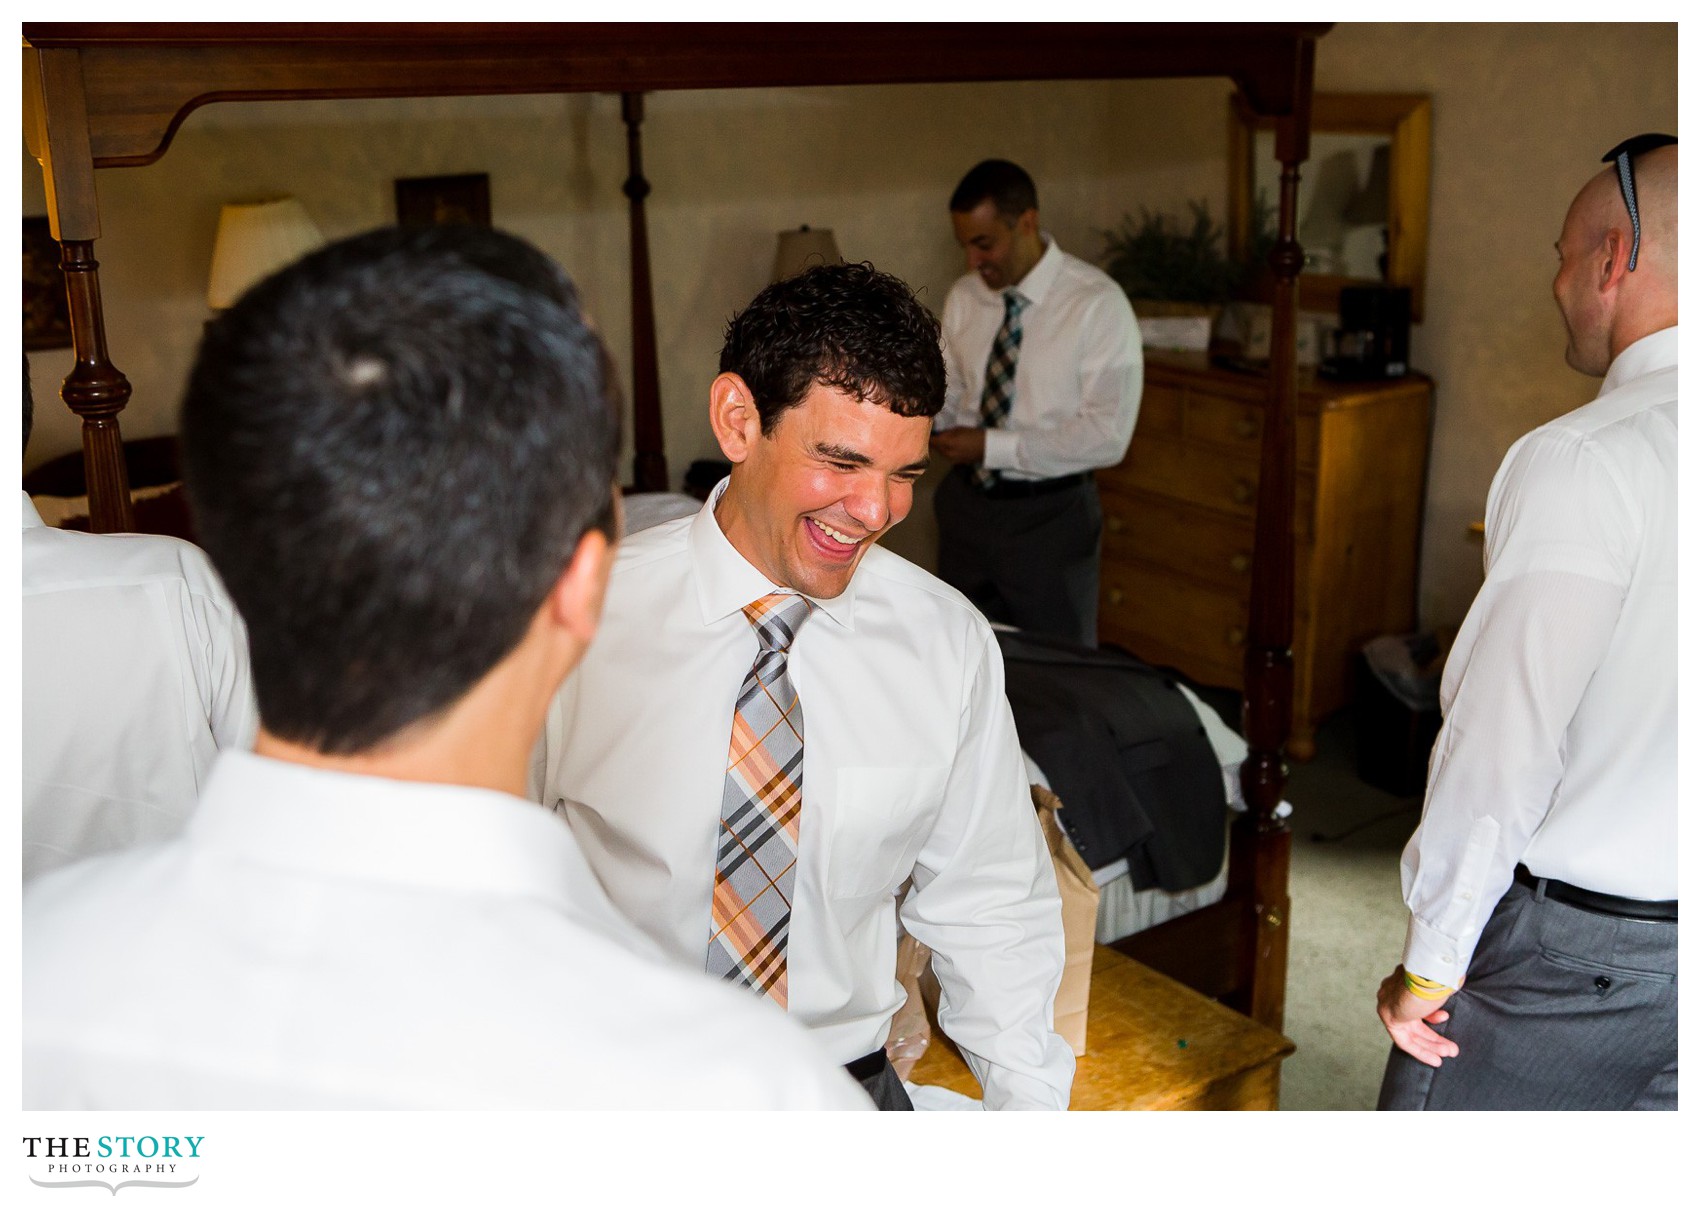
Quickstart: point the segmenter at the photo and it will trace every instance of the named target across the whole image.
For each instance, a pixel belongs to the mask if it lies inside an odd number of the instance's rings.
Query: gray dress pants
[[[940,484],[933,499],[939,534],[938,577],[964,594],[988,619],[1096,648],[1102,513],[1096,484],[1090,479],[1049,494],[1011,499],[992,499],[973,486],[969,470],[958,466]]]
[[[1446,1003],[1451,1017],[1435,1029],[1457,1043],[1461,1052],[1435,1070],[1392,1048],[1379,1098],[1382,1110],[1499,1109],[1676,1109],[1677,1076],[1677,924],[1612,917],[1550,900],[1514,883],[1495,909],[1474,954],[1463,987]]]

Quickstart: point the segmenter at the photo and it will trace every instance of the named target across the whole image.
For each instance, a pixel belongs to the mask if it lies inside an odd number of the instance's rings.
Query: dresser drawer
[[[1101,493],[1104,522],[1102,565],[1107,571],[1114,565],[1149,565],[1234,593],[1240,601],[1249,604],[1255,531],[1250,522],[1239,521],[1154,496],[1106,491]],[[1302,543],[1295,549],[1295,600],[1301,610],[1306,607],[1311,567],[1311,546]]]
[[[1223,396],[1187,391],[1181,410],[1180,435],[1190,441],[1207,443],[1227,448],[1241,456],[1255,461],[1260,457],[1265,409],[1261,404],[1250,403]],[[1314,470],[1317,464],[1318,422],[1316,415],[1301,415],[1295,418],[1296,466],[1302,470]]]
[[[1129,560],[1153,564],[1238,593],[1242,600],[1249,594],[1255,530],[1251,522],[1222,517],[1157,496],[1104,491],[1101,496],[1104,521],[1103,566]]]
[[[1250,521],[1255,518],[1259,467],[1256,458],[1225,456],[1220,450],[1195,443],[1135,435],[1123,463],[1098,474],[1101,487],[1109,491],[1135,490],[1222,512]],[[1303,540],[1313,536],[1315,475],[1302,472],[1295,477],[1296,535]]]
[[[1102,568],[1100,598],[1100,632],[1152,664],[1172,664],[1197,679],[1235,687],[1240,684],[1248,615],[1246,604],[1233,592],[1212,590],[1166,577],[1156,571],[1106,563]]]

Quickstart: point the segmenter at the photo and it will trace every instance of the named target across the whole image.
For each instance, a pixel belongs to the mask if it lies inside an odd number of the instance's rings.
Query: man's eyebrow
[[[851,448],[831,443],[814,443],[813,452],[816,457],[826,460],[853,464],[859,466],[872,466],[872,460],[866,455]]]
[[[815,443],[812,448],[814,456],[824,460],[845,463],[863,467],[872,466],[872,459],[860,452],[851,448],[831,443]],[[929,459],[924,457],[897,470],[902,473],[924,473],[929,465]]]

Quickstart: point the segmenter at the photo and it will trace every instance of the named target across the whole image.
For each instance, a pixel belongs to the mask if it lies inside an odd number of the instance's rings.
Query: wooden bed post
[[[666,491],[668,486],[658,381],[658,358],[645,205],[650,186],[643,174],[640,129],[645,113],[642,92],[622,92],[622,115],[627,131],[628,164],[629,174],[622,188],[629,200],[632,339],[634,486],[637,491]]]
[[[61,264],[66,284],[75,364],[60,390],[65,403],[82,419],[82,442],[92,532],[133,531],[134,525],[118,417],[133,393],[126,376],[111,363],[107,352],[100,290],[93,244],[100,232],[80,54],[77,50],[26,51],[24,58],[26,135],[31,152],[43,166],[52,235],[61,245]]]
[[[1252,978],[1243,1009],[1254,1019],[1279,1030],[1283,1022],[1290,914],[1288,887],[1291,834],[1276,814],[1286,782],[1285,746],[1290,734],[1292,713],[1294,565],[1296,357],[1297,281],[1304,257],[1296,236],[1299,165],[1308,155],[1314,42],[1302,42],[1290,112],[1280,116],[1276,126],[1276,153],[1281,169],[1277,241],[1268,259],[1275,278],[1268,405],[1261,454],[1248,643],[1245,661],[1244,731],[1250,752],[1242,768],[1242,787],[1250,813],[1235,824],[1233,846],[1240,860],[1234,866],[1252,916],[1241,942],[1250,952],[1242,961]]]

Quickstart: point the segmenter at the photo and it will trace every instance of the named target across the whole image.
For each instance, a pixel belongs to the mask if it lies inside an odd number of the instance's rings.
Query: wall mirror
[[[1303,310],[1336,311],[1341,286],[1383,283],[1410,287],[1412,320],[1422,319],[1428,230],[1431,103],[1427,95],[1317,93],[1314,98],[1310,157],[1301,165],[1297,212],[1299,240],[1307,256],[1299,280],[1299,305]],[[1273,121],[1252,115],[1237,92],[1230,97],[1228,228],[1230,252],[1236,258],[1252,256],[1273,237],[1279,194],[1279,162],[1275,159]],[[1271,288],[1266,274],[1259,296]]]

